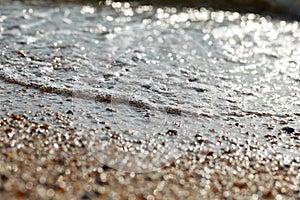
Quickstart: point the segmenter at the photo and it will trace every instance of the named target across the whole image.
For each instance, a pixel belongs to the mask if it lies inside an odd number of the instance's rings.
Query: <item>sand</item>
[[[157,171],[145,173],[124,172],[113,169],[97,160],[85,145],[87,139],[77,134],[77,129],[70,126],[71,120],[70,115],[48,111],[37,113],[32,117],[17,114],[0,116],[0,199],[300,199],[299,159],[285,160],[283,153],[265,154],[269,145],[262,145],[249,142],[249,145],[238,146],[233,140],[231,146],[219,153],[198,150],[190,152]],[[41,122],[38,117],[46,114],[52,119],[47,122]],[[298,141],[298,133],[280,133],[288,134]],[[202,141],[196,139],[194,145],[207,145]]]
[[[299,94],[298,57],[299,23],[251,14],[243,14],[203,9],[177,9],[146,7],[129,7],[128,3],[112,5],[110,0],[96,8],[62,2],[62,9],[56,9],[56,5],[39,1],[23,1],[11,3],[6,1],[2,11],[0,33],[2,59],[0,89],[1,104],[0,127],[0,199],[131,199],[267,199],[300,199],[300,171]],[[189,76],[182,79],[192,87],[172,88],[184,92],[179,102],[216,113],[220,120],[203,113],[204,120],[198,120],[197,116],[191,115],[189,122],[185,126],[185,132],[195,128],[188,135],[190,140],[184,140],[184,135],[172,129],[158,136],[178,139],[185,142],[179,156],[175,156],[153,171],[121,171],[122,166],[113,166],[101,161],[101,154],[97,156],[89,144],[93,142],[94,147],[102,147],[103,143],[90,136],[90,131],[74,125],[76,112],[71,109],[71,97],[81,97],[80,92],[76,96],[73,89],[77,86],[94,84],[94,77],[98,87],[98,75],[112,76],[93,67],[100,60],[113,64],[108,58],[113,57],[112,51],[117,47],[125,50],[127,46],[133,49],[138,45],[145,46],[144,34],[166,42],[165,45],[179,55],[189,55],[190,62],[201,66],[201,70],[183,72]],[[123,82],[118,78],[104,82],[104,89],[116,85],[137,83],[144,88],[151,88],[132,78],[140,76],[137,69],[132,76],[123,76]],[[104,132],[106,143],[111,141],[111,146],[122,145],[127,142],[110,127],[98,130]],[[126,117],[113,115],[113,109],[105,110],[104,105],[97,104],[111,120],[106,123],[104,115],[99,116],[103,126]],[[91,78],[79,80],[79,85],[67,77],[80,74],[74,66],[83,66],[83,74]],[[81,99],[74,102],[79,104],[78,109],[87,107],[86,115],[95,108]],[[106,96],[90,96],[89,103],[98,102],[111,102]],[[111,147],[105,154],[117,159],[120,152]],[[118,34],[114,40],[108,39],[120,28],[126,30],[129,25],[129,30]],[[123,36],[130,36],[133,44],[123,45]],[[138,102],[127,99],[127,105],[139,107]],[[164,113],[180,115],[177,108]],[[175,78],[181,75],[162,71],[166,75]],[[209,126],[202,121],[210,122],[215,120],[217,125]],[[67,39],[58,47],[57,38]],[[96,43],[90,48],[89,40],[94,38]],[[155,49],[161,49],[161,44],[153,42]],[[265,11],[264,6],[260,9],[253,6],[258,13]],[[40,33],[36,43],[32,42],[36,33]],[[136,93],[135,86],[134,91],[126,90],[125,95]],[[176,149],[179,142],[168,147]],[[185,98],[187,94],[194,94],[190,99]],[[97,76],[89,76],[95,69]],[[107,39],[98,44],[102,36]],[[136,147],[143,143],[137,140]],[[295,15],[293,8],[289,15]],[[100,24],[94,30],[94,23]],[[215,131],[210,135],[211,126]],[[159,34],[152,33],[156,28]],[[118,72],[124,72],[121,66]],[[77,40],[76,45],[69,45]],[[155,123],[150,125],[155,128]]]

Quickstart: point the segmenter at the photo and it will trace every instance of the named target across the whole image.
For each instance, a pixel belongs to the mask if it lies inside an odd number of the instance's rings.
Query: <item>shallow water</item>
[[[3,2],[0,11],[0,49],[1,56],[0,65],[1,89],[0,98],[2,105],[0,113],[32,112],[49,109],[71,115],[74,119],[72,125],[83,134],[104,142],[102,147],[91,145],[91,152],[99,155],[100,161],[124,170],[136,167],[136,172],[156,169],[190,151],[212,151],[217,152],[221,149],[230,148],[232,143],[243,145],[251,143],[269,145],[265,140],[265,134],[280,134],[282,126],[290,126],[299,132],[300,100],[300,57],[299,42],[300,34],[299,23],[295,21],[282,21],[252,14],[243,14],[219,11],[215,12],[204,9],[186,9],[178,11],[174,8],[158,8],[150,6],[132,6],[128,3],[117,3],[96,7],[78,4],[63,4],[35,5],[18,2],[8,3]],[[283,151],[292,158],[296,156],[299,146],[298,141],[291,143],[288,139],[279,141],[274,145],[270,145],[270,152]],[[154,165],[139,168],[138,163],[148,159],[146,155],[154,155],[152,159],[161,161]],[[119,156],[109,154],[108,149],[122,145]],[[130,161],[120,162],[120,157],[128,156]],[[137,155],[129,153],[134,150],[142,153]]]

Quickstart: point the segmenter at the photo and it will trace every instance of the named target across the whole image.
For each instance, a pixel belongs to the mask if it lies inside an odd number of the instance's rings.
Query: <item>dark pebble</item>
[[[172,136],[176,136],[177,134],[177,130],[168,130],[166,133],[166,135]]]
[[[68,109],[67,114],[73,115],[73,111],[69,110]]]
[[[0,176],[2,181],[5,182],[9,179],[8,178],[5,174],[3,174]]]
[[[205,155],[210,156],[214,155],[214,152],[211,151],[209,152]]]
[[[112,112],[116,112],[114,109],[110,108],[106,108],[106,111]]]
[[[102,167],[102,168],[104,171],[106,170],[113,169],[107,165],[104,164]]]
[[[149,118],[150,117],[150,113],[146,113],[144,116],[144,117]]]
[[[200,93],[207,92],[207,89],[201,88],[194,88],[194,90]]]
[[[84,194],[81,199],[84,200],[90,200],[91,198],[86,194]]]
[[[269,134],[264,136],[266,138],[271,138],[273,136]]]
[[[285,133],[291,133],[295,132],[295,129],[291,127],[284,127],[280,130],[287,132]]]
[[[188,81],[190,82],[194,82],[200,80],[196,78],[189,78]]]
[[[143,88],[150,89],[151,87],[151,85],[142,85]]]

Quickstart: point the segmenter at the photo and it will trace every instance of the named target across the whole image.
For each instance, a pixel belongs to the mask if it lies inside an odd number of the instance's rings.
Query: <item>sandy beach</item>
[[[69,128],[70,117],[65,114],[49,112],[46,113],[53,118],[53,123],[41,123],[32,118],[15,114],[7,116],[1,116],[0,125],[1,130],[0,143],[1,148],[0,167],[0,193],[1,199],[300,199],[299,160],[285,161],[285,155],[279,152],[272,154],[264,154],[270,146],[258,144],[258,142],[243,146],[237,146],[233,141],[229,149],[218,154],[211,152],[192,152],[169,164],[158,171],[146,173],[122,172],[101,164],[89,151],[85,146],[86,139],[77,135],[76,130]],[[298,140],[299,133],[281,133],[288,136],[294,140]],[[36,118],[40,117],[38,112]]]

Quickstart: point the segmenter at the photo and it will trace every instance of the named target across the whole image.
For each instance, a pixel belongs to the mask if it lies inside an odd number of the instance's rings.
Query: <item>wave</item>
[[[140,0],[139,2],[143,3],[147,3],[155,5],[172,6],[176,6],[199,7],[205,7],[223,10],[237,11],[240,12],[251,12],[266,15],[277,16],[295,19],[300,19],[300,0],[225,0],[221,1],[209,0],[189,0],[185,1],[177,0],[160,0],[159,2],[155,0]]]
[[[300,20],[300,0],[216,0],[184,0],[186,1],[178,0],[159,0],[161,1],[153,0],[107,0],[103,1],[95,0],[45,0],[41,1],[33,0],[28,0],[23,3],[30,4],[35,4],[56,3],[62,4],[67,3],[90,4],[97,5],[101,4],[104,5],[111,4],[114,2],[135,2],[139,4],[149,4],[155,6],[168,6],[180,8],[185,7],[201,7],[210,8],[218,10],[229,11],[244,13],[253,13],[260,14],[266,16],[276,17],[282,18],[286,20]],[[11,2],[8,0],[0,0],[0,2]]]

